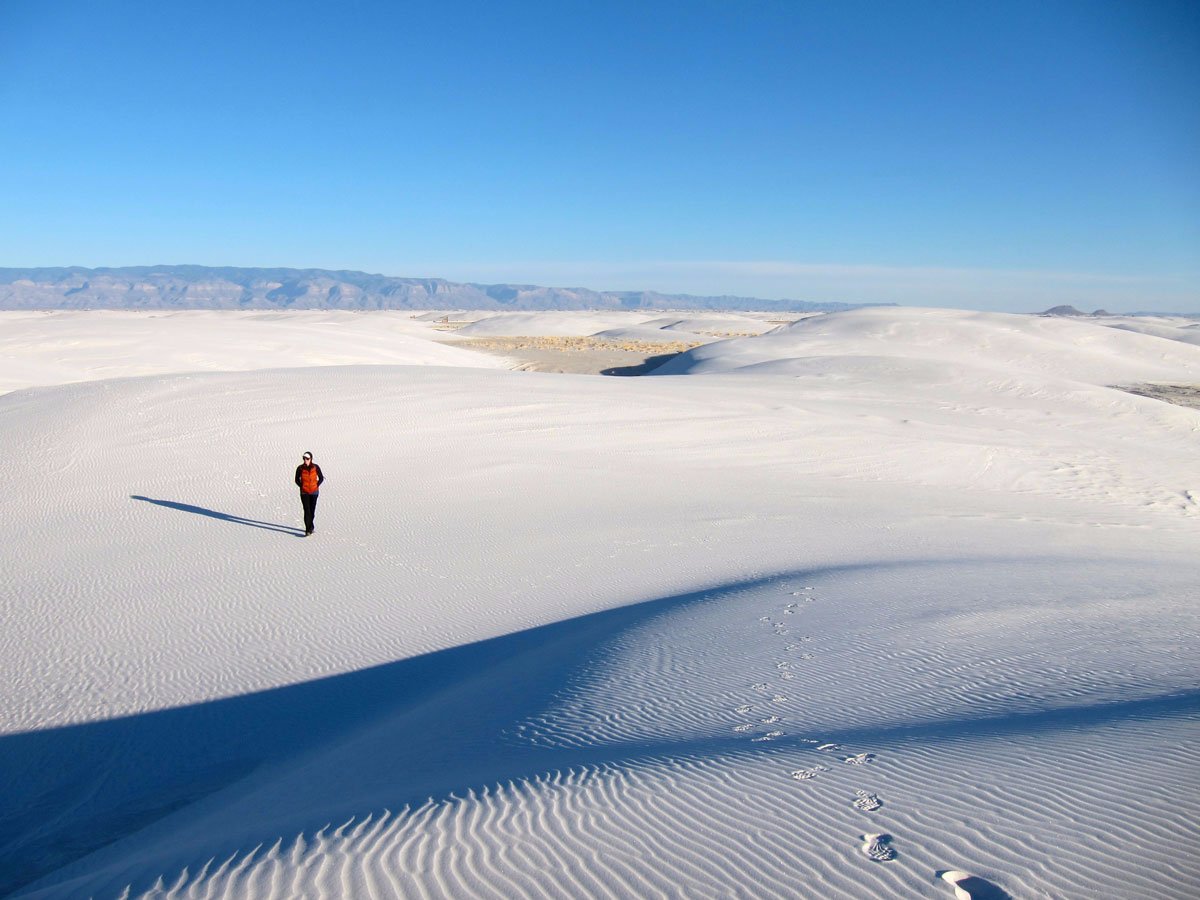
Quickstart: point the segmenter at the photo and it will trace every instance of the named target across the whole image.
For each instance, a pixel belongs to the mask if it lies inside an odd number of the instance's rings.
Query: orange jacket
[[[301,465],[297,467],[295,475],[295,483],[299,486],[302,493],[315,495],[324,479],[320,467],[314,463],[310,465]]]

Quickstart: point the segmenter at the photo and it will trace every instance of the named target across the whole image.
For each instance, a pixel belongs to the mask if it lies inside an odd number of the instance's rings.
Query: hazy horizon
[[[0,267],[0,274],[46,270],[101,272],[118,275],[139,270],[159,270],[173,277],[185,276],[180,270],[199,269],[211,271],[215,277],[224,270],[252,272],[289,272],[323,274],[334,277],[339,274],[391,279],[401,282],[435,281],[462,288],[515,287],[566,293],[581,291],[599,295],[660,294],[668,298],[712,301],[725,297],[738,302],[729,309],[747,309],[745,303],[760,300],[765,304],[789,304],[796,308],[811,307],[897,306],[996,311],[966,304],[924,302],[831,300],[807,297],[758,297],[728,292],[714,293],[648,288],[605,288],[590,284],[558,284],[519,279],[509,281],[457,279],[434,274],[371,272],[349,269],[332,270],[311,266],[211,266],[189,263],[161,263],[146,265],[118,266],[44,266]],[[1021,313],[1040,313],[1055,307],[1073,307],[1084,313],[1102,311],[1114,314],[1156,314],[1200,316],[1200,301],[1192,308],[1170,309],[1114,304],[1105,307],[1070,302],[1060,290],[1043,295],[1041,304],[1032,304],[1023,309],[1000,310]],[[57,306],[30,306],[20,301],[14,305],[0,295],[0,309],[61,308]],[[173,290],[167,308],[217,308],[209,306],[189,306]],[[1065,283],[1080,277],[1069,273],[1040,273]],[[107,302],[91,308],[139,308],[146,299],[140,296],[139,301],[129,307]],[[510,307],[516,309],[550,309],[567,307],[522,303]],[[950,273],[930,270],[918,273],[932,282]],[[893,270],[880,268],[868,274],[883,281]],[[988,273],[963,273],[979,278],[981,291],[988,290],[984,280]],[[410,307],[397,298],[397,305],[385,308],[430,308],[426,305]],[[1013,277],[1035,278],[1039,273],[1009,273]],[[474,308],[469,303],[465,305],[450,297],[453,308]],[[332,303],[327,308],[351,308],[342,303]],[[63,297],[78,293],[78,288],[67,291]],[[715,309],[722,307],[707,305],[696,307]],[[606,308],[607,304],[597,304],[595,308]],[[845,274],[836,270],[830,275]]]

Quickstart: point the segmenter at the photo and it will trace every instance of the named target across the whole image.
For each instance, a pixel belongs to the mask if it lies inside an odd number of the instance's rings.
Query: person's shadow
[[[278,532],[295,536],[304,536],[304,530],[283,525],[237,516],[193,505],[172,501],[155,499],[139,495],[131,495],[131,499],[149,503],[159,506],[176,510],[205,516],[232,523]]]

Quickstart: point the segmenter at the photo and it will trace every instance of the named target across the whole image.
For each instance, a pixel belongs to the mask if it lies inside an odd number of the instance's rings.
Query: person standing
[[[299,488],[304,514],[305,536],[311,535],[314,530],[315,510],[319,493],[319,488],[325,479],[319,465],[314,463],[311,452],[307,451],[303,455],[301,464],[295,469],[295,483]]]

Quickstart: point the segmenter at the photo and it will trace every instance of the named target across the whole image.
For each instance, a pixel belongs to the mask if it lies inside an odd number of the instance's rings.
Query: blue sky
[[[0,266],[198,264],[324,267],[461,280],[1027,311],[1062,302],[1088,308],[1200,311],[1200,3],[1146,0],[825,3],[773,0],[662,2],[222,2],[0,2]]]

